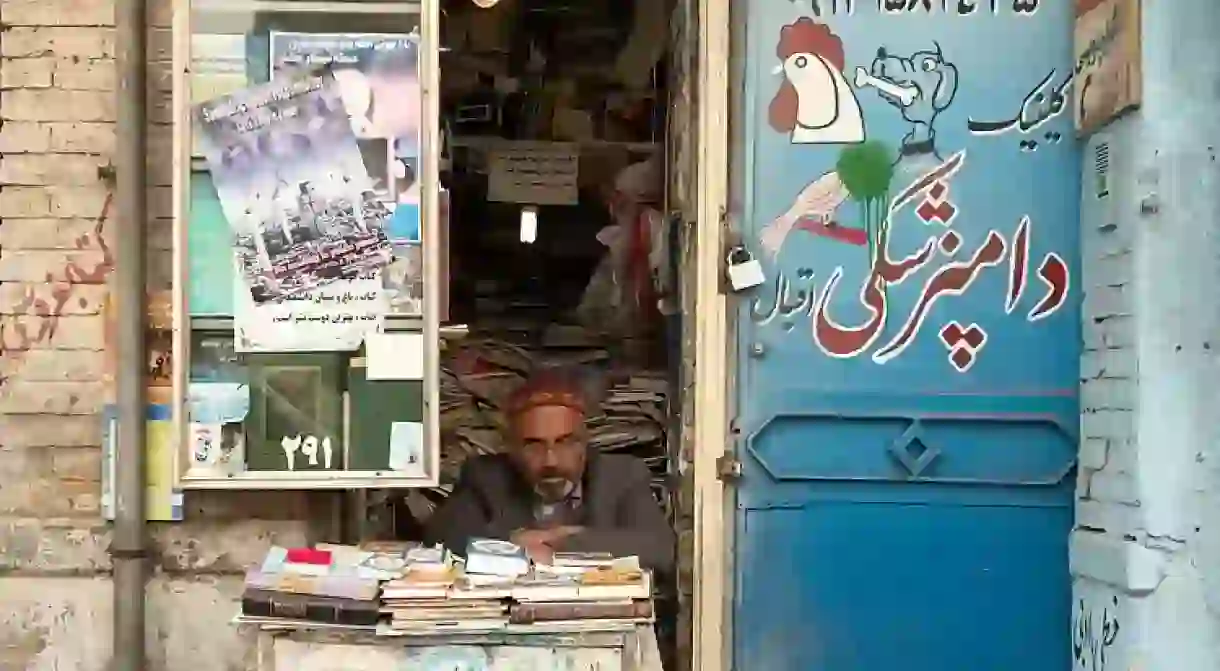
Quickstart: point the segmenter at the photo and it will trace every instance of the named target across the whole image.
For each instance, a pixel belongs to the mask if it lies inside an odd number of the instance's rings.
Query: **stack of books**
[[[641,569],[636,557],[620,558],[590,553],[556,553],[551,566],[535,566],[532,574],[516,579],[511,593],[510,624],[524,624],[574,622],[591,625],[601,622],[635,622],[652,621],[654,614],[651,573]]]
[[[283,626],[321,625],[372,628],[383,634],[495,631],[513,625],[574,624],[595,630],[600,624],[651,621],[653,617],[651,574],[641,569],[637,559],[589,553],[556,553],[550,566],[532,565],[523,549],[506,541],[473,539],[464,561],[439,548],[427,548],[412,544],[380,543],[357,546],[319,545],[312,548],[271,548],[262,565],[247,574],[239,622]]]
[[[503,628],[507,623],[507,608],[504,602],[511,592],[506,585],[485,580],[482,576],[467,576],[461,562],[439,548],[421,548],[408,554],[404,573],[400,578],[387,582],[382,590],[382,610],[391,617],[385,628],[390,632],[479,631]]]
[[[401,546],[362,547],[329,545],[319,545],[312,548],[294,548],[272,547],[261,565],[247,573],[242,601],[241,619],[260,623],[301,622],[367,627],[376,625],[380,616],[379,588],[381,580],[402,571],[405,548]]]

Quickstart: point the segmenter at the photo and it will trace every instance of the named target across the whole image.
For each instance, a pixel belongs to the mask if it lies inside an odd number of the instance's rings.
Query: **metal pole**
[[[113,671],[142,671],[145,667],[145,593],[146,577],[145,466],[146,406],[145,370],[146,275],[145,266],[146,178],[146,78],[147,0],[117,0],[115,9],[117,64],[120,85],[117,93],[116,192],[117,213],[114,239],[116,264],[112,287],[116,312],[118,437],[115,453],[115,519],[111,551],[113,567]]]

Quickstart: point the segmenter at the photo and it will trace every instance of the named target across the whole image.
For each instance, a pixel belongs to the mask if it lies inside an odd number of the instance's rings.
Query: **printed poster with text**
[[[375,196],[333,75],[326,73],[281,78],[194,107],[194,122],[230,232],[236,268],[240,278],[234,320],[239,351],[319,351],[356,349],[366,333],[380,331],[387,304],[380,286],[380,270],[390,261],[390,245],[384,230],[389,211]]]
[[[391,211],[385,229],[393,245],[393,261],[383,274],[383,286],[389,297],[391,314],[415,316],[422,314],[423,286],[419,176],[420,121],[422,113],[417,36],[403,34],[271,32],[270,39],[272,77],[329,70],[336,81],[376,197]]]

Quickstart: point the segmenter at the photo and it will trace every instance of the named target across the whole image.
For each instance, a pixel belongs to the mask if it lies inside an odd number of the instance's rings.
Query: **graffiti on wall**
[[[62,269],[64,281],[60,282],[49,272],[44,280],[50,288],[49,297],[40,297],[34,284],[26,285],[21,300],[9,307],[8,313],[28,318],[0,322],[0,355],[18,362],[24,353],[50,342],[56,335],[65,306],[76,297],[79,286],[90,284],[104,284],[115,263],[112,252],[103,234],[114,195],[108,193],[91,232],[83,234],[74,241],[74,247],[79,250],[95,245],[102,251],[102,258],[94,264],[81,265],[74,261],[67,262]],[[7,382],[7,377],[0,375],[0,388]]]
[[[974,62],[959,44],[922,34],[907,36],[899,43],[851,44],[829,19],[864,8],[861,2],[804,2],[805,14],[779,27],[773,74],[779,79],[767,110],[767,127],[789,139],[785,172],[804,163],[820,165],[778,214],[764,219],[758,231],[758,246],[776,270],[753,298],[748,315],[756,327],[808,334],[816,351],[831,359],[867,358],[879,365],[901,357],[926,329],[933,332],[951,369],[962,374],[971,370],[992,337],[976,319],[948,318],[935,308],[985,285],[1005,314],[1032,325],[1053,316],[1070,300],[1072,276],[1054,229],[1038,227],[1039,193],[1029,191],[1030,207],[1020,205],[1000,219],[993,207],[979,208],[977,196],[963,199],[957,189],[962,178],[975,180],[968,188],[978,194],[979,176],[993,170],[1000,152],[1034,158],[1067,143],[1062,123],[1070,120],[1071,68],[1042,70],[1015,95],[988,96],[989,107],[1002,107],[999,116],[963,110],[962,82],[973,75],[961,67]],[[876,10],[886,15],[920,12],[967,16],[985,9],[1027,17],[1039,9],[1037,0],[982,2],[927,0],[877,0]],[[812,249],[820,251],[778,261],[788,248]]]
[[[1114,656],[1114,651],[1121,628],[1118,596],[1111,596],[1110,600],[1099,610],[1094,606],[1087,605],[1084,598],[1079,599],[1072,625],[1073,662],[1075,671],[1105,671],[1107,664]]]

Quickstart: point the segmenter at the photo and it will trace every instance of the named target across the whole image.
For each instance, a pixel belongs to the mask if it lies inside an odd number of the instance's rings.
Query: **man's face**
[[[572,408],[556,405],[532,407],[521,414],[516,421],[516,443],[510,453],[514,463],[544,501],[550,503],[560,501],[572,492],[583,476],[585,466],[587,442],[583,414]]]

